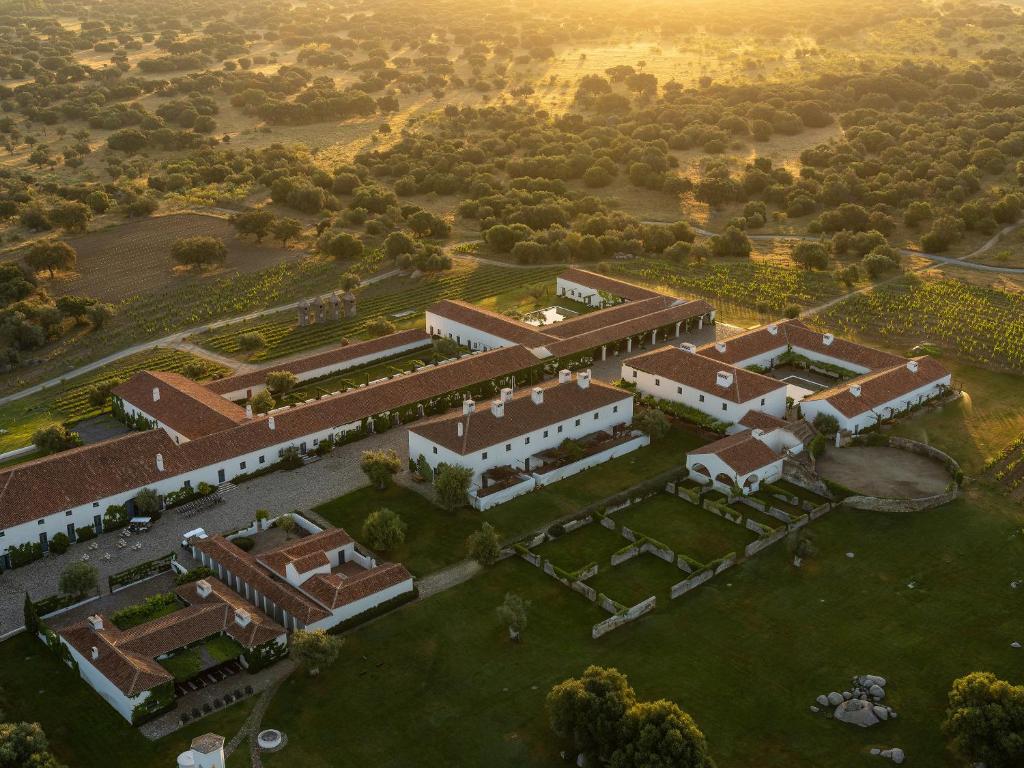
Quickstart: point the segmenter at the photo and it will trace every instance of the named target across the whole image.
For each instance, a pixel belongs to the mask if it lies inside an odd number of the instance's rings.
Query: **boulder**
[[[844,701],[844,697],[840,693],[833,691],[828,694],[827,698],[829,705],[836,706],[840,704]]]
[[[889,717],[889,712],[887,708],[876,704],[873,708],[875,715],[881,720],[887,720]]]
[[[878,723],[879,719],[870,705],[858,699],[853,699],[843,702],[837,706],[834,712],[834,717],[842,722],[848,723],[862,727],[869,727]]]
[[[842,694],[844,700],[848,700],[852,698],[853,698],[853,694],[849,691],[844,691]]]
[[[881,751],[881,749],[877,748],[871,748],[870,750],[870,754],[876,756],[880,755]]]
[[[868,690],[868,694],[872,697],[876,699],[880,699],[884,698],[885,694],[884,689],[876,684],[871,686]]]
[[[820,712],[820,708],[816,706],[812,705],[811,707],[810,705],[810,710],[812,713],[816,713]]]
[[[902,764],[905,759],[905,754],[902,749],[897,747],[881,751],[881,756],[891,760],[897,764]]]
[[[816,697],[816,701],[821,707],[828,706],[830,703],[829,698],[823,694]]]
[[[879,676],[870,674],[859,676],[856,680],[862,687],[869,687],[873,685],[877,685],[884,688],[887,684],[886,678]]]

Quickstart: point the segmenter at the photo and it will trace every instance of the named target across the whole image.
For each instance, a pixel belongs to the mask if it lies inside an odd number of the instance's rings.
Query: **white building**
[[[751,411],[760,411],[780,419],[786,414],[786,385],[778,380],[697,354],[694,346],[686,344],[681,347],[666,347],[626,359],[622,366],[622,379],[635,383],[639,393],[660,399],[685,405],[725,423],[737,423]]]
[[[781,479],[783,471],[784,456],[772,448],[765,432],[756,429],[731,435],[687,454],[686,465],[690,477],[703,485],[710,485],[723,493],[730,494],[737,488],[744,494],[754,493],[765,484]]]
[[[603,307],[625,301],[637,301],[661,295],[656,292],[597,273],[579,269],[569,269],[556,278],[556,294],[590,306]]]

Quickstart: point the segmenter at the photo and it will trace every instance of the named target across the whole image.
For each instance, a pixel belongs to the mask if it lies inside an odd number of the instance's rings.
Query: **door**
[[[93,519],[93,524],[94,532],[98,533],[102,532],[102,515],[96,514]]]
[[[48,539],[47,534],[44,532],[39,534],[39,543],[41,547],[43,552],[48,552]]]
[[[221,483],[225,482],[225,470],[223,469],[219,469],[218,472],[218,482]]]
[[[76,538],[75,527],[73,523],[69,523],[67,526],[67,535],[71,542],[75,542]]]

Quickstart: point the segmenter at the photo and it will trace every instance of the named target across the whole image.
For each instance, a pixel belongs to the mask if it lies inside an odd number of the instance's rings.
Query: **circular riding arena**
[[[888,499],[914,499],[938,495],[946,490],[952,479],[950,473],[942,463],[932,458],[893,447],[848,447],[839,449],[831,448],[817,460],[816,469],[820,476],[866,496]]]

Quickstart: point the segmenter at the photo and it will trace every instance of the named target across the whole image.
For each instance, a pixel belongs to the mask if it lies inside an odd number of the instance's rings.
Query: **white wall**
[[[296,374],[297,381],[302,382],[340,372],[420,348],[428,347],[432,344],[432,340],[427,338],[392,347],[378,352],[370,353],[364,355]],[[232,401],[247,399],[266,389],[266,384],[259,384],[221,394],[225,398]]]
[[[855,433],[878,424],[879,417],[886,419],[901,411],[907,410],[911,406],[937,396],[951,383],[951,375],[947,375],[940,379],[892,400],[877,408],[852,417],[847,417],[825,400],[804,400],[800,406],[804,418],[811,422],[818,413],[830,414],[836,418],[841,429]]]
[[[178,444],[188,442],[189,438],[178,432],[149,413],[142,407],[136,405],[122,398],[121,401],[126,416],[134,418],[140,416],[151,422],[156,422],[156,428],[162,429]]]
[[[409,430],[409,457],[415,461],[422,454],[433,470],[439,463],[456,464],[470,468],[473,472],[472,485],[480,485],[480,474],[491,468],[508,465],[525,470],[526,460],[538,453],[555,448],[566,439],[575,439],[602,430],[610,432],[616,425],[632,423],[633,405],[632,397],[626,394],[623,400],[582,414],[480,449],[464,456],[433,442],[414,432],[415,426]],[[457,428],[453,421],[451,429]]]
[[[556,292],[558,296],[565,296],[569,298],[591,306],[602,307],[605,305],[605,300],[597,290],[563,278],[559,276],[556,281]]]
[[[621,367],[623,380],[635,382],[640,393],[691,407],[721,421],[734,423],[740,421],[750,410],[761,411],[778,418],[784,418],[786,411],[786,385],[779,381],[779,389],[743,403],[736,403],[711,392],[704,392],[664,377],[637,370],[625,364]]]
[[[148,699],[151,693],[147,690],[133,698],[129,698],[72,646],[61,637],[61,642],[70,652],[71,656],[78,665],[80,675],[100,696],[124,718],[131,724],[133,709]]]
[[[706,482],[706,476],[694,470],[695,465],[700,464],[704,465],[710,473],[714,487],[726,493],[731,492],[731,487],[718,481],[718,475],[723,474],[729,477],[742,489],[749,478],[753,481],[747,491],[754,492],[767,483],[774,482],[782,477],[783,467],[783,457],[753,472],[738,474],[727,464],[715,454],[692,453],[687,455],[686,464],[691,476],[700,482]]]
[[[425,321],[426,332],[433,336],[439,336],[450,339],[474,351],[487,350],[516,345],[513,341],[482,331],[476,328],[427,311]]]
[[[616,445],[601,452],[563,466],[546,473],[536,473],[532,476],[536,478],[538,487],[550,484],[579,473],[610,460],[627,454],[633,451],[650,444],[650,437],[643,434],[637,434],[632,440]]]
[[[344,621],[374,608],[379,605],[406,593],[411,592],[413,588],[413,577],[410,578],[362,599],[336,609],[330,616],[318,622],[313,623],[307,626],[307,630],[328,629]]]

